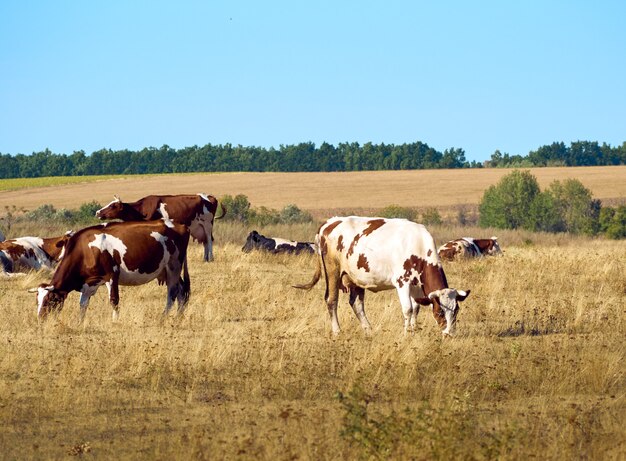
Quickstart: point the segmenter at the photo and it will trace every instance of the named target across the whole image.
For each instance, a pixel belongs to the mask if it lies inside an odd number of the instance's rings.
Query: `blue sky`
[[[151,1],[36,1],[5,0],[0,3],[0,153],[27,154],[48,148],[56,153],[91,152],[102,148],[135,150],[166,144],[172,147],[227,143],[268,147],[303,142],[400,143],[422,141],[441,151],[450,147],[464,148],[468,160],[487,160],[495,150],[524,155],[542,145],[558,141],[591,140],[620,146],[626,139],[626,1],[527,1],[523,2],[413,1]]]

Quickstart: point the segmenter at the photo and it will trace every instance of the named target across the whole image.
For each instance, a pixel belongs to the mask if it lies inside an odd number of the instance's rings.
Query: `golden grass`
[[[332,339],[320,282],[310,293],[290,289],[291,284],[309,280],[313,270],[313,257],[273,256],[239,251],[248,228],[220,222],[216,226],[216,262],[201,264],[201,246],[190,246],[191,302],[183,319],[159,322],[166,292],[156,284],[121,288],[121,321],[113,324],[104,287],[94,296],[83,326],[78,326],[78,293],[72,293],[58,319],[37,324],[34,296],[25,290],[49,278],[43,271],[17,279],[0,280],[2,336],[0,345],[0,451],[5,459],[57,459],[80,454],[98,459],[349,459],[376,456],[393,459],[624,459],[626,451],[625,409],[626,242],[512,233],[501,234],[505,256],[445,265],[450,285],[473,291],[459,314],[458,337],[444,341],[428,309],[421,310],[418,333],[404,337],[401,311],[395,293],[366,294],[366,309],[374,330],[370,337],[364,336],[344,296],[340,300],[341,336]],[[265,228],[267,232],[295,238],[311,235],[312,226]],[[406,422],[428,423],[425,433],[412,428],[404,437],[392,438]],[[440,242],[467,229],[434,228],[433,235]],[[367,410],[367,418],[348,420],[348,403]],[[371,445],[349,442],[356,434]],[[352,397],[342,404],[336,392]],[[392,445],[376,444],[391,437]]]
[[[133,201],[150,194],[171,194],[205,192],[216,196],[245,194],[253,205],[279,209],[293,203],[319,217],[330,211],[345,214],[353,211],[366,214],[392,204],[414,208],[436,207],[441,208],[478,204],[486,188],[498,182],[511,169],[474,169],[470,170],[432,170],[320,173],[239,173],[127,176],[90,183],[60,185],[52,188],[36,187],[0,192],[0,211],[7,205],[31,210],[47,202],[58,208],[77,208],[80,204],[94,200],[106,205],[116,193],[125,201]],[[626,166],[607,167],[537,168],[531,170],[543,189],[556,179],[576,178],[592,191],[594,197],[610,203],[626,198]]]

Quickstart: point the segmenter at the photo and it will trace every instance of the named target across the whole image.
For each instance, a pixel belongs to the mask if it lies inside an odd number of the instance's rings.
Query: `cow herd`
[[[118,219],[122,222],[107,222],[52,238],[22,237],[0,242],[0,270],[9,276],[19,266],[35,269],[56,267],[50,281],[30,290],[37,293],[38,316],[43,320],[51,311],[60,310],[68,294],[73,291],[80,292],[80,318],[82,322],[91,297],[102,284],[107,287],[114,320],[118,319],[119,285],[140,285],[156,280],[167,287],[164,315],[168,313],[175,302],[181,315],[189,299],[190,283],[187,262],[187,250],[190,236],[204,246],[204,262],[213,260],[213,223],[227,213],[221,202],[221,216],[216,216],[219,201],[212,195],[197,194],[193,195],[151,195],[131,203],[122,202],[118,197],[95,213],[102,220]],[[420,306],[432,306],[433,314],[444,335],[454,334],[459,305],[471,292],[449,287],[441,260],[501,254],[496,237],[489,239],[464,238],[448,242],[437,249],[432,236],[424,226],[404,219],[359,217],[332,217],[321,225],[313,242],[299,242],[263,236],[254,230],[248,235],[242,252],[257,250],[271,253],[316,254],[316,266],[312,281],[293,286],[300,289],[311,289],[323,276],[325,281],[325,300],[331,320],[332,332],[337,334],[340,330],[337,314],[339,290],[349,294],[349,303],[364,330],[369,331],[371,327],[365,313],[364,303],[365,291],[396,290],[403,313],[405,331],[413,331]]]

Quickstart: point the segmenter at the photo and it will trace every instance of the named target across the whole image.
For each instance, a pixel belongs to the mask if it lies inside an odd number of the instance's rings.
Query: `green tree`
[[[555,210],[561,218],[563,225],[562,230],[573,233],[584,233],[592,235],[598,232],[599,228],[599,222],[600,202],[593,199],[591,191],[584,186],[578,179],[567,179],[562,182],[556,180],[549,187],[547,192],[552,198]]]
[[[484,227],[508,228],[513,229],[521,227],[530,228],[534,227],[529,221],[531,206],[540,191],[537,179],[528,171],[515,170],[502,178],[497,185],[491,187],[486,190],[479,206],[480,217],[479,224]]]

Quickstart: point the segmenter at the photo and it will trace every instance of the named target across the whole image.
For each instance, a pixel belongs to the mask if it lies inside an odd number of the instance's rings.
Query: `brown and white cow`
[[[363,328],[368,331],[371,327],[364,310],[364,295],[365,289],[375,292],[385,290],[396,289],[402,308],[405,332],[414,328],[420,305],[433,304],[433,313],[444,334],[453,334],[459,307],[458,302],[464,300],[471,292],[449,288],[432,236],[423,225],[406,220],[349,216],[351,217],[334,217],[326,221],[320,228],[316,236],[318,254],[316,271],[311,282],[295,288],[311,289],[319,280],[323,270],[326,281],[325,297],[332,324],[332,330],[336,335],[340,330],[337,315],[338,293],[339,289],[349,293],[349,302]]]
[[[156,279],[160,284],[167,284],[167,297],[164,314],[168,313],[174,301],[178,300],[178,314],[182,313],[190,295],[190,284],[186,258],[189,239],[189,230],[185,225],[166,220],[106,223],[81,229],[67,241],[64,255],[56,269],[50,282],[42,284],[36,289],[30,290],[37,292],[39,318],[45,318],[52,309],[61,309],[69,292],[80,291],[81,322],[83,320],[90,298],[102,284],[107,285],[114,320],[118,319],[119,285],[141,285]]]
[[[446,243],[438,249],[438,253],[441,259],[448,260],[453,260],[457,258],[474,258],[486,255],[497,255],[502,253],[496,237],[492,237],[489,239],[476,239],[469,237],[465,237],[459,239],[453,240]]]
[[[1,269],[6,273],[11,273],[18,268],[25,268],[38,270],[42,268],[52,270],[54,265],[62,256],[64,246],[72,234],[73,236],[73,231],[69,231],[59,237],[46,238],[34,237],[29,236],[6,240],[0,243],[0,257]]]
[[[114,200],[96,212],[96,217],[103,219],[119,219],[123,221],[135,221],[154,220],[164,218],[168,218],[178,223],[188,226],[192,237],[204,245],[204,261],[213,261],[213,236],[212,231],[214,220],[223,218],[226,213],[225,207],[220,203],[222,212],[221,216],[216,217],[218,201],[213,195],[197,194],[195,195],[149,195],[135,202],[129,203],[122,202],[116,195]]]

